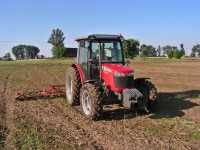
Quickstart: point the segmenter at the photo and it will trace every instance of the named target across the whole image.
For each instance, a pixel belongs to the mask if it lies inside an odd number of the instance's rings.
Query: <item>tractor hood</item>
[[[103,71],[106,71],[112,73],[118,73],[129,74],[134,72],[134,70],[126,66],[124,66],[120,64],[102,64]]]

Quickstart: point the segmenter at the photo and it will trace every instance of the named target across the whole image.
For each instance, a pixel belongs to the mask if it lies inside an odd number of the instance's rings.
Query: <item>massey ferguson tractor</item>
[[[127,65],[125,61],[122,44],[123,38],[121,35],[110,35],[94,34],[86,37],[80,38],[76,40],[79,44],[79,48],[77,54],[77,62],[67,69],[66,74],[66,96],[67,102],[71,105],[79,105],[80,103],[83,112],[87,117],[94,120],[98,118],[101,114],[103,110],[104,105],[116,104],[120,104],[132,111],[139,111],[150,112],[153,105],[156,101],[157,95],[157,91],[154,85],[146,78],[134,78],[134,70]]]

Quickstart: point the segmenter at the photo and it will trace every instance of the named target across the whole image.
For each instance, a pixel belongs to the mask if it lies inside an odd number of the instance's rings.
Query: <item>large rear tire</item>
[[[76,105],[80,103],[79,101],[80,89],[81,85],[81,81],[78,70],[76,69],[77,68],[69,67],[66,72],[66,79],[65,83],[66,91],[66,99],[68,103],[68,104],[72,105]]]
[[[157,100],[158,93],[156,88],[154,84],[151,82],[147,80],[137,80],[136,78],[135,83],[135,87],[144,95],[144,99],[146,100],[144,100],[146,108],[144,109],[148,109],[144,111],[149,112],[147,111],[151,112],[154,111],[154,108],[156,104]]]
[[[98,85],[94,83],[86,83],[86,84],[82,86],[80,96],[80,100],[83,113],[85,114],[87,118],[94,120],[98,119],[102,111],[102,95],[100,89]]]

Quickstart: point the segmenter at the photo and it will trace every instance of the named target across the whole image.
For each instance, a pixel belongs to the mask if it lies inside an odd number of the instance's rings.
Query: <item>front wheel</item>
[[[101,92],[98,85],[94,83],[86,83],[86,84],[82,86],[80,94],[80,100],[83,113],[89,118],[93,120],[97,119],[102,111],[102,99]]]
[[[137,79],[133,82],[135,82],[135,86],[144,96],[144,100],[145,98],[144,102],[146,107],[145,108],[148,113],[148,111],[152,112],[154,109],[155,103],[157,102],[157,98],[158,94],[157,90],[154,84],[151,82],[147,80],[143,80]]]

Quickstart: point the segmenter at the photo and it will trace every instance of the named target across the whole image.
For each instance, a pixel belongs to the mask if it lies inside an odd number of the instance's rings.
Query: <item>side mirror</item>
[[[128,66],[129,66],[130,62],[131,64],[130,60],[127,59],[125,62],[125,65]]]

